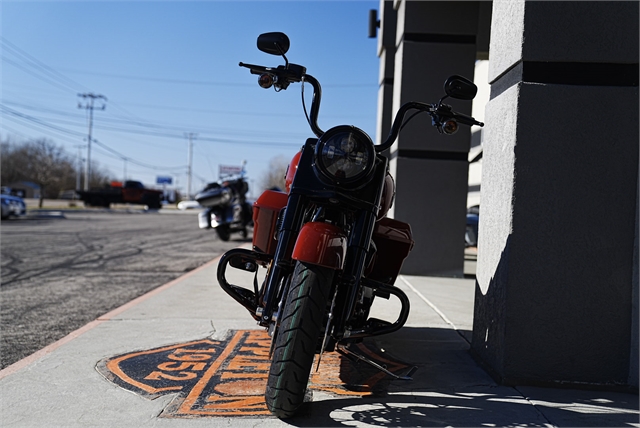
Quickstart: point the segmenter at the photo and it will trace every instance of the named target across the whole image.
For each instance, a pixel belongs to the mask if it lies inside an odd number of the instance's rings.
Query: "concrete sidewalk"
[[[340,395],[316,390],[296,417],[285,422],[270,416],[170,416],[168,409],[175,407],[176,393],[161,395],[152,400],[124,389],[104,377],[96,368],[100,362],[115,356],[207,339],[222,340],[229,337],[229,332],[258,329],[247,312],[221,290],[214,278],[218,262],[214,261],[102,317],[58,342],[0,372],[1,420],[3,427],[173,427],[224,426],[242,427],[265,426],[401,426],[549,426],[568,427],[589,426],[610,427],[639,426],[638,396],[631,394],[524,387],[507,387],[498,385],[470,358],[468,340],[472,326],[474,280],[409,276],[401,276],[396,283],[411,299],[411,312],[406,326],[398,332],[378,338],[373,343],[392,360],[417,366],[413,381],[387,380],[384,393],[366,396]],[[382,301],[373,308],[381,315],[394,312],[394,302]]]

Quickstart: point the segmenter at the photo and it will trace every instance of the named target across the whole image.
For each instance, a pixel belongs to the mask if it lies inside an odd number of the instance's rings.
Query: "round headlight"
[[[364,132],[357,128],[350,126],[338,126],[327,131],[319,140],[316,147],[316,164],[321,173],[327,178],[338,184],[354,183],[369,175],[373,169],[375,158],[375,153],[372,140]]]

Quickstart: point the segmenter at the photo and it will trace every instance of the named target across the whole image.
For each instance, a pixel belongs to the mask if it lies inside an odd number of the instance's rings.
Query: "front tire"
[[[270,411],[279,418],[290,418],[303,402],[317,346],[322,329],[322,325],[334,272],[330,269],[314,265],[297,262],[279,326],[265,395],[266,403]]]

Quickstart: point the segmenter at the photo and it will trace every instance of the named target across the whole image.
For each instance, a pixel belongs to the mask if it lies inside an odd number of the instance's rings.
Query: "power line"
[[[9,114],[10,115],[35,123],[41,126],[53,129],[59,132],[65,133],[69,135],[76,136],[84,136],[84,134],[74,131],[69,130],[55,125],[50,124],[42,120],[32,116],[22,113],[10,108],[0,104],[0,109]]]
[[[208,109],[204,108],[182,107],[159,105],[152,105],[140,103],[123,103],[127,105],[153,109],[188,111],[208,113],[223,115],[229,115],[266,117],[278,117],[280,118],[285,117],[300,118],[304,116],[300,113],[293,113],[273,112],[263,111],[265,110],[253,112],[245,110],[236,111]],[[342,118],[342,115],[323,115],[323,118]],[[351,117],[369,118],[369,115],[358,115],[350,114]]]
[[[36,126],[44,128],[50,132],[52,130],[56,132],[76,137],[84,137],[85,135],[81,133],[56,126],[48,123],[32,116],[23,114],[0,104],[0,109],[12,116],[24,121],[30,122]],[[186,166],[180,166],[166,167],[148,164],[126,156],[112,149],[94,138],[91,141],[97,144],[114,154],[120,159],[124,160],[125,159],[130,162],[143,167],[151,169],[163,170],[164,169],[184,169]],[[10,130],[15,133],[20,134],[22,133],[13,130],[4,124],[2,124],[2,127]],[[56,136],[56,138],[60,138],[60,136]],[[70,142],[68,139],[64,141]]]
[[[1,126],[12,133],[27,139],[30,138],[30,137],[24,134],[19,131],[15,130],[15,129],[8,126],[4,123]]]
[[[3,56],[2,57],[2,61],[11,65],[39,79],[64,91],[70,91],[70,89],[54,81],[48,79],[43,76],[39,75],[36,73],[18,63],[11,60]]]
[[[102,120],[109,122],[108,118],[103,118],[94,124],[93,112],[95,101],[106,101],[106,97],[92,93],[86,87],[71,79],[19,48],[4,37],[0,36],[4,52],[3,61],[35,77],[56,88],[67,92],[72,91],[77,93],[80,88],[85,92],[77,94],[85,99],[85,105],[78,104],[78,107],[86,109],[88,118],[87,149],[87,158],[85,172],[85,189],[88,189],[91,164],[91,145],[94,143],[126,162],[130,162],[145,168],[156,169],[175,169],[179,167],[160,167],[140,162],[121,154],[93,138],[92,133],[93,127],[126,133],[135,133],[150,136],[169,138],[183,138],[178,133],[185,127],[168,126],[164,124],[160,125],[140,118],[115,103],[111,102],[118,110],[123,112],[128,116],[118,116],[126,127],[119,127],[100,124]],[[29,123],[33,129],[45,129],[47,133],[56,133],[76,137],[84,134],[73,131],[33,116],[25,114],[0,104],[2,111],[11,116],[14,121]],[[300,145],[300,140],[294,143],[248,140],[216,136],[218,137],[200,137],[201,141],[210,143],[291,148]],[[195,81],[136,76],[114,75],[110,77],[127,78],[138,80],[148,80],[163,81],[167,83],[217,86],[239,86],[248,87],[254,85],[247,83],[237,83],[202,81]],[[238,112],[219,111],[218,114],[235,114],[247,116],[252,114],[246,111]],[[281,114],[260,112],[255,114],[262,116],[269,115],[284,116]],[[220,130],[203,130],[203,132],[220,134]],[[262,139],[267,133],[260,131],[257,135]],[[243,131],[230,130],[236,135]],[[190,160],[189,166],[190,178],[192,173]],[[144,129],[131,129],[127,126],[143,128]],[[54,115],[62,113],[53,111]],[[346,84],[341,87],[350,87]],[[65,116],[74,117],[65,113]],[[102,109],[106,108],[103,103]],[[279,137],[284,134],[278,133]]]
[[[37,71],[37,73],[7,58],[3,57],[5,61],[38,78],[53,86],[66,91],[75,89],[83,86],[55,70],[24,51],[5,38],[0,36],[6,51],[12,54]],[[130,78],[140,80],[162,80],[174,83],[234,86],[250,86],[247,84],[239,84],[224,82],[191,81],[176,79],[162,79],[137,76],[115,75],[117,77]],[[112,102],[117,109],[136,119],[122,118],[128,121],[133,125],[146,127],[165,128],[143,120],[117,104]],[[233,114],[245,116],[245,117],[253,114],[245,111],[239,112],[231,112],[227,111],[214,111],[218,114]],[[256,114],[262,116],[276,115],[282,117],[283,113],[265,113],[264,111]],[[337,86],[344,87],[349,87],[355,85],[347,84]],[[366,84],[354,86],[370,86]]]
[[[225,144],[235,144],[255,146],[263,146],[289,148],[300,145],[300,141],[288,143],[284,142],[278,142],[259,140],[246,140],[229,138],[211,137],[202,137],[198,140],[209,142]],[[178,139],[183,139],[184,135],[148,131],[136,130],[130,130],[108,126],[100,125],[95,124],[94,127],[105,130],[127,133],[132,133],[144,135]],[[78,132],[64,129],[51,124],[47,124],[42,120],[29,115],[23,114],[0,104],[3,109],[10,110],[10,114],[27,118],[32,121],[39,122],[46,126],[51,127],[75,136],[84,135]]]
[[[72,73],[93,75],[123,79],[143,81],[151,81],[168,83],[209,86],[222,86],[227,87],[231,86],[240,87],[246,87],[255,86],[255,84],[228,82],[198,81],[179,79],[163,78],[138,76],[117,74],[100,72],[84,71],[66,69],[66,71]]]
[[[9,115],[10,116],[5,116],[5,119],[10,120],[22,126],[24,126],[35,131],[51,137],[69,144],[75,144],[75,141],[69,140],[67,135],[62,135],[63,131],[59,131],[53,130],[44,125],[33,123],[27,119],[22,118]],[[5,129],[9,130],[15,134],[21,135],[24,139],[29,140],[35,139],[32,136],[26,135],[7,126],[4,121],[0,126]]]
[[[41,75],[27,69],[23,66],[5,58],[5,60],[19,68],[60,89],[69,90],[84,86],[67,77],[21,49],[12,43],[4,37],[0,36],[5,50],[15,56],[43,75]],[[140,118],[112,101],[111,104],[135,119],[130,119],[123,116],[119,117],[130,125],[156,129],[171,130],[181,132],[185,127],[174,127],[163,125],[158,125]],[[173,83],[200,84],[204,85],[251,86],[248,84],[241,84],[225,82],[201,81],[195,81],[176,79],[168,79],[126,75],[110,75],[111,77],[128,78],[139,80],[158,80]],[[228,144],[265,145],[284,147],[290,147],[288,143],[276,142],[254,142],[232,138],[222,138],[212,139],[208,138],[202,140],[205,141]],[[215,113],[248,116],[288,116],[295,117],[300,115],[262,112],[253,113],[245,111],[234,112],[206,109],[185,109],[192,111],[199,111]],[[130,132],[144,135],[174,138],[182,138],[180,134],[155,133],[95,125],[98,128],[112,130],[119,132]],[[368,84],[340,84],[336,85],[325,85],[325,87],[335,86],[340,87],[361,87],[371,86]],[[175,107],[160,106],[156,105],[152,106],[136,104],[142,106],[156,108],[175,109]],[[199,129],[200,133],[212,132],[216,133],[225,132],[220,130],[210,130]],[[268,133],[256,131],[263,138]],[[109,75],[109,73],[101,73],[85,72],[89,74],[98,74]],[[303,136],[297,134],[295,138],[306,138],[307,134]],[[229,130],[236,135],[243,131]],[[281,139],[284,133],[277,133]],[[75,70],[70,72],[86,73]],[[290,134],[292,139],[294,134]],[[323,116],[327,118],[332,116]]]
[[[125,132],[130,132],[141,133],[142,131],[129,130],[128,128],[115,128],[100,124],[102,123],[108,123],[137,126],[143,128],[173,131],[182,131],[187,126],[175,125],[163,125],[144,120],[141,122],[135,121],[127,118],[117,119],[106,117],[96,118],[94,122],[94,127],[103,129],[114,130]],[[301,133],[275,132],[261,131],[249,131],[232,129],[206,128],[197,128],[199,133],[231,134],[234,135],[242,134],[252,136],[262,136],[271,135],[276,137],[281,141],[283,137],[300,139],[306,138],[309,134]],[[74,114],[44,107],[34,106],[2,99],[2,103],[23,108],[29,110],[38,111],[73,118],[81,118]],[[161,135],[176,138],[182,138],[177,134],[163,134]],[[66,122],[72,124],[72,122]]]
[[[109,73],[100,72],[65,69],[66,72],[74,74],[83,74],[131,80],[150,81],[178,84],[196,85],[207,86],[242,87],[256,87],[255,83],[222,82],[214,81],[199,81],[180,79],[150,77],[130,75]],[[374,82],[372,83],[351,83],[329,84],[323,85],[323,87],[330,88],[330,87],[341,88],[376,88],[378,85]]]
[[[98,145],[104,149],[117,156],[119,159],[124,160],[145,168],[156,170],[171,170],[184,169],[186,166],[161,166],[153,165],[138,161],[134,159],[124,155],[102,143],[99,140],[93,139],[93,142]]]
[[[29,122],[34,122],[43,127],[50,128],[54,128],[58,132],[62,132],[74,136],[86,137],[85,134],[59,127],[59,126],[49,124],[42,119],[20,113],[14,110],[6,112],[9,114],[15,116],[19,119]],[[132,141],[138,144],[150,145],[156,148],[160,147],[172,150],[178,150],[178,147],[174,146],[168,146],[159,144],[156,142],[153,143],[145,141],[133,140],[128,137],[127,141]],[[57,123],[62,123],[80,127],[80,124],[75,122],[56,119]],[[99,126],[94,123],[94,128],[105,129],[110,129],[112,128]],[[1,103],[0,105],[3,109],[8,110]],[[56,138],[61,138],[57,135],[55,135]],[[4,123],[1,127],[6,127]],[[69,113],[68,116],[72,116]],[[11,119],[9,116],[7,119]]]
[[[64,90],[69,90],[75,92],[80,88],[86,90],[87,88],[60,73],[54,69],[26,52],[14,44],[4,37],[0,35],[0,39],[3,45],[4,51],[8,52],[16,57],[36,70],[42,73],[50,79],[52,79],[65,87]],[[4,60],[26,71],[23,67],[3,56],[3,60]],[[46,81],[44,77],[29,72],[34,76]]]
[[[230,138],[212,137],[199,137],[200,141],[223,144],[230,144],[252,146],[290,148],[301,145],[301,141],[289,142],[279,142],[260,140],[247,140]],[[84,136],[86,135],[76,131],[72,131],[58,126],[47,123],[41,119],[17,111],[1,104],[0,107],[12,115],[21,117],[31,121],[73,136]],[[94,124],[95,128],[125,133],[131,133],[143,135],[177,139],[183,139],[185,135],[149,131],[128,129],[124,129],[115,127]]]

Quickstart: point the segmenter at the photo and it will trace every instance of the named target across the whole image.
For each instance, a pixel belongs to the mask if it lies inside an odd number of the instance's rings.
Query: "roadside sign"
[[[243,172],[243,167],[241,166],[225,165],[219,165],[219,175],[220,177],[232,175],[239,175]]]
[[[156,180],[156,184],[172,184],[172,177],[170,176],[157,176]]]

